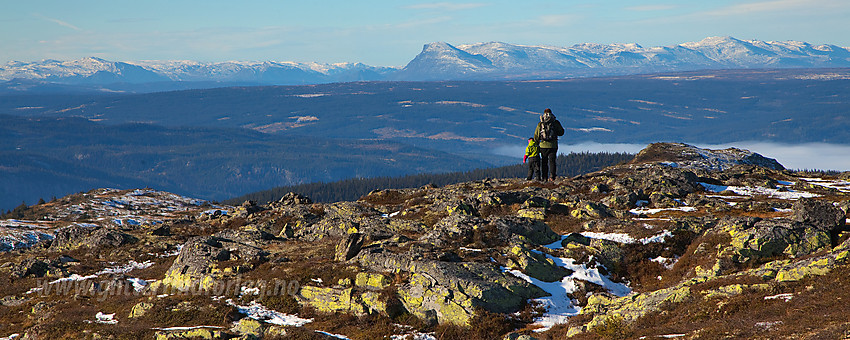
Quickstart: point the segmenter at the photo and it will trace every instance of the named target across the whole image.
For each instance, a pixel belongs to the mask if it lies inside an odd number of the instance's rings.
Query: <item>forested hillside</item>
[[[412,188],[430,184],[440,186],[489,178],[508,178],[525,177],[527,173],[527,164],[517,164],[508,166],[468,171],[437,174],[421,174],[398,177],[357,178],[328,183],[321,182],[291,186],[284,186],[245,195],[224,201],[228,204],[238,204],[247,200],[264,203],[280,199],[285,194],[291,192],[302,194],[317,202],[354,201],[373,190],[378,189]],[[584,152],[558,155],[557,166],[559,175],[570,177],[598,170],[604,167],[630,161],[635,155],[626,153],[593,153]]]

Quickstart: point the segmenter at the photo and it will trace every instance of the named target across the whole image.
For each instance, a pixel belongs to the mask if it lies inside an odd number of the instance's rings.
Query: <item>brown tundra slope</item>
[[[483,180],[446,186],[374,191],[355,202],[316,203],[294,192],[266,205],[249,202],[237,207],[223,206],[149,189],[128,190],[96,189],[27,208],[23,218],[0,220],[0,331],[0,339],[101,338],[386,339],[619,339],[669,337],[689,339],[742,338],[834,339],[850,337],[850,280],[850,242],[845,227],[850,200],[849,174],[801,173],[785,170],[778,162],[742,149],[706,150],[682,144],[659,143],[648,146],[631,162],[581,176],[544,183],[511,178]]]

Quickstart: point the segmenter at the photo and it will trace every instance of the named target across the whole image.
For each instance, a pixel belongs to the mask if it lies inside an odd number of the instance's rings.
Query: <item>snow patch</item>
[[[416,332],[416,333],[401,335],[393,335],[389,338],[392,340],[438,340],[433,334],[427,333],[422,333]]]
[[[71,281],[81,281],[98,278],[97,277],[97,275],[94,275],[82,276],[78,274],[71,274],[70,276],[63,278],[62,278],[49,282],[49,284],[54,284],[62,282]]]
[[[830,180],[818,178],[803,178],[801,179],[811,184],[817,185],[838,190],[844,192],[850,192],[850,182],[846,181],[838,180]]]
[[[155,264],[151,261],[146,261],[141,263],[131,260],[127,265],[109,268],[106,268],[96,273],[95,275],[113,274],[124,274],[136,269],[144,269],[149,267]]]
[[[581,235],[589,238],[598,239],[602,239],[616,242],[621,243],[634,243],[635,239],[630,236],[630,235],[622,233],[614,233],[592,232],[580,232]]]
[[[765,296],[764,299],[767,300],[781,299],[785,301],[786,302],[790,301],[794,296],[794,294],[792,293],[782,293],[784,294],[779,294],[771,296]]]
[[[227,304],[231,305],[237,308],[239,312],[253,319],[277,325],[286,326],[292,326],[299,327],[304,325],[313,321],[313,319],[306,319],[293,315],[281,313],[267,308],[253,300],[248,306],[236,305],[231,298],[226,300]]]
[[[649,260],[651,261],[660,264],[669,270],[672,269],[677,262],[679,258],[668,258],[660,256]]]
[[[773,198],[793,200],[804,198],[818,197],[819,195],[807,192],[800,192],[788,189],[783,190],[770,188],[758,187],[749,187],[729,186],[717,185],[700,182],[699,184],[709,191],[714,192],[719,192],[730,191],[743,196],[768,196]]]
[[[240,288],[240,296],[247,294],[254,295],[259,295],[260,291],[259,287],[252,287],[254,288],[248,287],[243,286],[241,287]]]
[[[677,211],[690,212],[697,211],[696,207],[682,206],[684,207],[662,208],[637,208],[629,210],[629,212],[636,215],[645,214],[649,215],[658,213],[664,211]]]
[[[644,244],[664,242],[666,238],[673,236],[672,232],[665,230],[660,233],[646,238],[636,240],[628,234],[620,233],[585,232],[579,233],[583,236],[590,238],[607,240],[625,244],[636,243],[640,243]]]
[[[115,313],[109,314],[105,314],[101,312],[98,312],[95,316],[96,320],[94,320],[98,323],[107,324],[117,324],[119,321],[114,319],[115,315]]]
[[[529,276],[518,270],[502,267],[502,272],[508,272],[517,277],[537,286],[552,295],[534,300],[547,310],[543,315],[535,320],[535,324],[541,326],[536,332],[546,331],[556,324],[565,322],[568,318],[577,315],[582,309],[575,305],[568,295],[578,290],[575,280],[581,280],[602,286],[611,293],[617,296],[625,296],[631,293],[631,289],[626,285],[614,282],[599,272],[595,267],[589,268],[584,264],[576,264],[573,258],[559,258],[543,253],[547,258],[552,260],[556,265],[570,270],[573,273],[556,282],[545,282]]]
[[[350,340],[349,338],[343,335],[330,333],[328,332],[322,331],[318,331],[317,329],[316,333],[319,333],[328,336],[338,339],[345,340]]]
[[[216,326],[210,326],[203,325],[199,326],[181,326],[173,327],[161,328],[157,327],[151,328],[155,330],[168,331],[183,331],[190,330],[207,328],[216,329],[221,329],[224,327]]]
[[[133,286],[135,291],[139,292],[143,290],[147,287],[149,283],[147,280],[131,277],[126,280],[130,281]]]

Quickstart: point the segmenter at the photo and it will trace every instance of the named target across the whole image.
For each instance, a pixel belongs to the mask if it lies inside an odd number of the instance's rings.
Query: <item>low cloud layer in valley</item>
[[[731,147],[746,149],[777,160],[788,169],[812,169],[848,171],[850,167],[850,145],[822,143],[812,143],[790,144],[754,141],[733,142],[735,143],[713,144],[693,144],[698,147],[712,149],[723,149]],[[559,144],[559,153],[582,152],[619,152],[636,153],[645,148],[646,144],[608,143],[586,142],[577,144]],[[524,154],[525,144],[515,146],[505,146],[494,149],[495,154],[506,156],[515,156],[519,159]]]

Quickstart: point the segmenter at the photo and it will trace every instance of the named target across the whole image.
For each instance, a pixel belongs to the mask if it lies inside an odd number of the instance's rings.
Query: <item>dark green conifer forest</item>
[[[263,204],[280,199],[285,193],[294,192],[307,196],[316,202],[354,201],[373,190],[384,189],[414,188],[429,184],[440,186],[456,183],[479,180],[487,178],[524,178],[527,174],[527,164],[517,164],[508,166],[459,172],[432,174],[420,174],[396,177],[355,178],[327,183],[320,182],[290,186],[277,187],[272,189],[252,193],[224,201],[223,203],[236,205],[248,200]],[[590,172],[596,171],[608,166],[630,161],[635,155],[626,153],[594,153],[584,152],[580,153],[560,154],[557,159],[558,176],[571,177]]]

